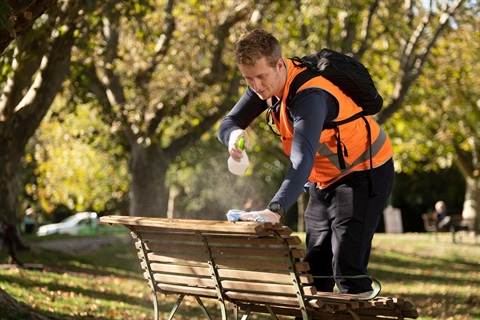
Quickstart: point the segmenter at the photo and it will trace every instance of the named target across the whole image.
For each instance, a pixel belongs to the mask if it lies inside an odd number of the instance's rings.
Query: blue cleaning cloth
[[[239,221],[239,217],[242,216],[240,215],[246,212],[242,210],[238,210],[232,209],[228,211],[226,215],[229,222],[235,222]],[[265,222],[265,219],[262,217],[257,217],[255,220],[255,222]]]

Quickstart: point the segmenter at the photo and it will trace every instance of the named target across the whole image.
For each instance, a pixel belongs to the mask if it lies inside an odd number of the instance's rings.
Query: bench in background
[[[460,231],[469,231],[474,232],[474,228],[475,220],[473,219],[463,219],[462,215],[454,215],[450,216],[451,221],[450,225],[440,228],[438,227],[438,223],[432,214],[424,213],[421,215],[423,222],[425,231],[430,232],[436,235],[440,232],[450,232],[452,235],[452,242],[455,243],[456,241],[456,233]]]
[[[253,222],[233,222],[114,216],[100,217],[100,223],[115,225],[123,225],[131,231],[145,277],[152,291],[155,320],[159,319],[158,293],[178,295],[178,299],[167,319],[172,319],[184,297],[188,295],[195,298],[207,319],[213,319],[201,299],[206,298],[215,299],[219,302],[222,319],[230,319],[229,313],[236,319],[242,313],[242,320],[248,319],[249,315],[256,312],[270,314],[274,320],[279,315],[295,316],[304,319],[340,319],[392,319],[417,318],[418,314],[411,303],[399,298],[378,297],[368,300],[358,295],[317,292],[313,284],[313,277],[308,273],[309,264],[300,260],[306,254],[299,237],[291,235],[292,231],[287,227],[280,224]]]

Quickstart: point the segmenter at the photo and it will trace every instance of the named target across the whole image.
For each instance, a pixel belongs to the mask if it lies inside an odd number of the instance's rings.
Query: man
[[[290,59],[283,59],[279,42],[270,34],[261,30],[254,30],[243,35],[236,44],[235,61],[248,86],[245,93],[221,123],[218,131],[219,139],[227,146],[230,156],[239,162],[242,152],[235,144],[241,136],[245,136],[246,148],[249,143],[248,135],[245,130],[256,117],[266,110],[273,101],[278,100],[271,108],[275,124],[280,133],[284,150],[290,158],[290,167],[279,189],[265,210],[245,213],[240,216],[240,220],[252,221],[260,217],[271,222],[277,222],[296,201],[306,182],[310,182],[309,192],[310,197],[305,213],[307,252],[305,260],[310,263],[310,272],[315,276],[331,276],[315,278],[315,285],[319,291],[333,291],[335,283],[341,293],[370,294],[372,287],[369,278],[355,279],[341,277],[367,274],[367,267],[374,233],[393,185],[394,172],[391,147],[388,137],[378,124],[369,116],[342,125],[335,129],[323,129],[324,124],[348,118],[362,110],[337,87],[323,77],[316,77],[304,84],[286,106],[290,82],[305,68],[296,66]],[[342,157],[347,165],[346,169],[339,169],[338,163]],[[367,138],[366,120],[370,128],[371,139]],[[336,142],[341,133],[340,145]],[[370,146],[372,150],[372,159],[370,160]]]
[[[447,215],[446,206],[445,202],[443,201],[437,201],[435,205],[434,219],[435,219],[437,224],[437,228],[440,230],[446,228],[450,230],[450,231],[454,233],[455,231],[453,223],[451,216]]]

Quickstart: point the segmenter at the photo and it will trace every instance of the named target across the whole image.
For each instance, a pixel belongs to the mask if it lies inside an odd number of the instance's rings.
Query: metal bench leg
[[[278,317],[277,316],[272,309],[270,305],[265,305],[265,306],[269,312],[273,319],[278,320]]]
[[[180,295],[172,309],[168,318],[168,320],[172,320],[174,315],[178,309],[184,297],[184,295]],[[156,319],[158,319],[157,317]]]
[[[220,301],[220,306],[222,317],[223,320],[227,320],[227,311],[225,303],[222,301]]]
[[[242,320],[247,320],[251,312],[251,308],[249,307],[248,307],[245,312],[241,319]]]
[[[154,308],[154,320],[158,320],[159,318],[158,298],[158,297],[155,291],[152,291],[152,293],[153,297],[152,297]]]
[[[195,296],[195,298],[197,302],[201,308],[203,312],[207,319],[212,320],[212,319],[208,311],[202,301],[198,296]]]
[[[234,319],[233,317],[234,320],[238,320],[238,312],[239,308],[238,305],[235,304],[234,307],[233,311],[234,315]]]
[[[349,314],[350,312],[351,317],[352,315],[353,320],[360,320],[360,317],[353,311],[349,309],[347,310]]]

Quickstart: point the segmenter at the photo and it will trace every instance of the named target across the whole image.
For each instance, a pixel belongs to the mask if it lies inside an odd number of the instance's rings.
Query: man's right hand
[[[237,129],[233,131],[232,131],[230,135],[228,147],[228,150],[231,157],[236,161],[240,162],[241,158],[243,157],[242,153],[242,149],[240,149],[237,145],[238,140],[243,136],[245,137],[245,149],[247,148],[249,143],[249,139],[248,135],[246,131],[242,129]]]
[[[241,214],[239,218],[239,220],[244,221],[253,221],[264,222],[279,223],[280,219],[280,215],[268,209],[264,209],[266,210],[258,211],[246,212]]]

